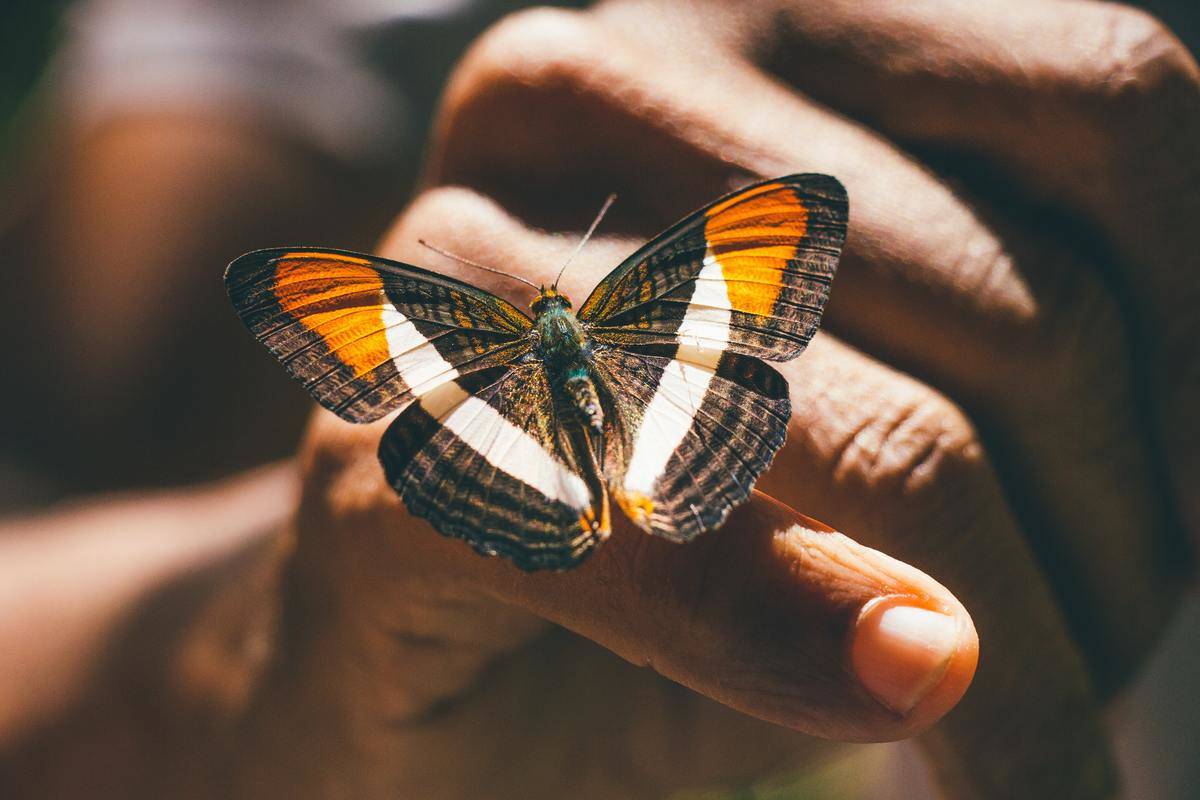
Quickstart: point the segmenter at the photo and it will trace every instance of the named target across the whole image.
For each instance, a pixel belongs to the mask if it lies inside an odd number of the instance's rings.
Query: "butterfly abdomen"
[[[587,369],[581,365],[569,373],[563,381],[563,386],[582,422],[597,432],[602,432],[604,416],[596,388]]]

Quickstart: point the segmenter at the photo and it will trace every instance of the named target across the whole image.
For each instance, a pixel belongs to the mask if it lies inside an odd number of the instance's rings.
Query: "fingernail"
[[[923,608],[900,604],[891,598],[882,598],[865,607],[858,620],[851,649],[853,667],[862,686],[883,705],[901,715],[907,715],[941,680],[958,646],[958,624],[956,618]]]

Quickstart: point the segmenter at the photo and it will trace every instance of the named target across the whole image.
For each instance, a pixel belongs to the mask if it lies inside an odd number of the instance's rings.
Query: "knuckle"
[[[1051,114],[1070,127],[1078,141],[1072,156],[1081,173],[1076,179],[1085,178],[1109,199],[1117,195],[1130,205],[1153,207],[1165,203],[1166,191],[1191,191],[1195,184],[1195,141],[1200,123],[1200,69],[1186,47],[1163,23],[1144,11],[1117,4],[1098,4],[1086,9],[1071,31],[1076,47],[1064,53],[1047,82],[1054,108]]]
[[[950,401],[930,388],[913,386],[899,393],[906,396],[886,410],[874,415],[843,443],[834,465],[834,478],[840,482],[860,485],[873,495],[903,502],[916,501],[923,503],[933,497],[953,496],[983,479],[986,473],[986,458],[976,430],[964,413]]]
[[[1112,6],[1101,11],[1100,32],[1090,58],[1090,67],[1084,72],[1083,89],[1086,94],[1103,102],[1111,116],[1113,102],[1130,111],[1137,111],[1162,100],[1163,96],[1185,87],[1194,92],[1198,85],[1196,65],[1186,48],[1165,25],[1149,13],[1124,6]]]
[[[421,242],[426,242],[466,258],[487,262],[509,271],[536,273],[537,259],[532,257],[544,243],[544,235],[528,227],[518,218],[509,213],[494,199],[478,191],[461,186],[450,185],[430,188],[419,194],[383,237],[378,248],[380,254],[397,260],[435,266],[444,274],[478,284],[504,295],[504,286],[447,258],[431,254]]]
[[[462,232],[466,230],[490,234],[496,234],[508,219],[496,203],[478,192],[459,186],[439,186],[424,191],[414,199],[397,223],[396,229],[385,238],[385,250],[399,251],[403,247],[411,247],[417,238],[429,238],[446,246],[457,243],[464,238]],[[474,242],[463,242],[463,246],[482,244],[480,235]]]
[[[484,33],[471,48],[455,75],[448,96],[452,99],[457,92],[499,81],[515,81],[528,85],[571,83],[586,79],[589,66],[602,60],[603,46],[594,23],[581,11],[542,7],[519,11],[504,18]]]
[[[608,111],[616,111],[621,88],[637,84],[641,79],[612,41],[607,41],[596,21],[583,12],[555,9],[533,9],[512,14],[484,33],[463,59],[444,91],[435,126],[429,161],[430,175],[441,181],[483,185],[502,191],[505,183],[518,175],[527,184],[552,184],[561,178],[561,169],[571,170],[581,154],[602,142],[600,119],[609,132],[616,126]]]

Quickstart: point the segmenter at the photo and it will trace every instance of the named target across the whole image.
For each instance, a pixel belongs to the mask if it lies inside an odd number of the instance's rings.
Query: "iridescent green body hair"
[[[541,289],[531,308],[535,314],[534,327],[535,342],[534,355],[541,358],[552,386],[563,392],[582,421],[591,428],[599,432],[603,426],[603,413],[592,377],[590,364],[592,344],[573,310],[570,300],[552,287]]]

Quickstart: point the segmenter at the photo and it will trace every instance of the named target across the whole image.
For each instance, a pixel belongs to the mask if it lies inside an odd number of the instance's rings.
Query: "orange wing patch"
[[[284,312],[299,321],[310,331],[323,339],[329,350],[352,371],[355,379],[365,375],[390,360],[391,356],[382,318],[383,286],[378,273],[363,259],[325,253],[294,252],[277,261],[271,289]],[[379,297],[378,302],[363,302],[370,297]]]
[[[643,527],[649,526],[651,517],[654,510],[654,503],[652,499],[642,494],[623,490],[613,491],[617,501],[630,520]]]
[[[734,310],[764,316],[770,316],[784,282],[784,271],[807,232],[809,211],[791,187],[777,183],[766,183],[755,187],[747,193],[736,195],[706,211],[705,236],[710,250],[720,265],[731,305]]]

